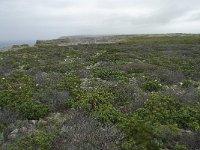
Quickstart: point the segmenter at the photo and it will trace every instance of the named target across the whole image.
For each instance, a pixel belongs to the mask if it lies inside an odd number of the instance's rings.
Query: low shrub
[[[22,137],[17,141],[19,142],[17,146],[20,149],[28,149],[32,150],[36,149],[45,150],[51,149],[53,141],[54,141],[55,137],[56,136],[51,134],[44,131],[39,131],[35,133],[30,136]]]
[[[35,91],[34,87],[34,83],[33,79],[29,76],[21,72],[17,72],[5,79],[0,79],[1,86],[0,89],[0,107],[4,109],[8,109],[19,112],[21,114],[26,118],[29,119],[39,119],[40,117],[44,117],[48,112],[48,108],[47,106],[43,104],[33,100],[33,96]]]
[[[35,101],[28,101],[21,104],[22,105],[17,106],[17,110],[26,118],[32,120],[38,120],[40,118],[44,117],[49,111],[48,107],[45,105]]]
[[[120,123],[120,127],[125,135],[124,140],[122,143],[122,149],[129,150],[139,150],[143,149],[154,150],[158,150],[165,147],[164,146],[163,143],[156,138],[155,126],[153,126],[151,122],[142,120],[135,119],[134,117],[126,120],[121,124]]]
[[[176,84],[180,82],[185,79],[185,78],[182,72],[181,72],[177,70],[176,71],[172,70],[165,69],[161,68],[159,68],[147,74],[153,78],[156,78],[160,79],[160,80],[162,83],[170,85],[171,84]]]
[[[162,88],[162,87],[161,83],[157,80],[149,80],[151,81],[147,81],[143,84],[142,88],[146,91],[153,92],[157,92],[161,90]]]
[[[128,77],[126,73],[122,71],[113,70],[111,69],[99,68],[95,70],[94,75],[95,78],[100,78],[104,80],[123,80],[127,81],[128,79]]]
[[[75,100],[71,98],[72,99],[65,100],[65,104],[66,108],[73,108],[75,103]]]
[[[183,88],[187,88],[195,86],[193,82],[190,80],[185,80],[181,83],[183,84],[181,85]]]
[[[197,102],[198,102],[198,92],[199,92],[197,88],[192,87],[186,88],[181,88],[177,86],[175,86],[173,87],[166,88],[163,91],[164,94],[172,97],[178,100],[179,100],[184,103],[189,104],[193,104]]]
[[[0,110],[0,123],[5,124],[7,124],[14,123],[16,120],[21,119],[21,116],[19,115],[20,114],[14,111],[8,110]]]
[[[117,86],[112,87],[112,91],[116,97],[114,105],[115,107],[120,109],[127,113],[130,113],[134,111],[140,107],[142,107],[144,102],[146,98],[143,91],[140,88],[136,80],[132,80],[134,81],[128,83],[124,82],[118,82]]]
[[[58,88],[64,90],[69,90],[69,91],[73,89],[74,88],[76,88],[80,86],[81,82],[80,78],[77,76],[73,74],[69,74],[64,77],[63,78],[60,83],[59,82]]]
[[[199,116],[200,111],[199,108],[200,104],[198,103],[197,103],[193,105],[187,105],[178,101],[178,100],[172,98],[168,96],[165,96],[160,94],[156,94],[151,97],[151,99],[145,102],[144,107],[137,110],[136,113],[139,118],[146,120],[151,120],[151,121],[156,123],[156,122],[163,125],[172,124],[177,124],[179,128],[184,129],[200,130],[200,114]]]
[[[158,67],[155,65],[143,63],[132,63],[130,64],[126,64],[121,66],[121,69],[126,72],[129,73],[141,73],[153,70],[154,70]]]
[[[114,124],[118,122],[122,119],[123,116],[120,111],[116,109],[111,105],[110,104],[108,105],[104,105],[106,104],[102,105],[95,111],[93,115],[94,115],[95,118],[97,118],[97,120],[104,124]]]
[[[45,89],[47,90],[42,90],[36,94],[35,93],[34,99],[39,101],[44,104],[45,104],[53,111],[60,111],[65,110],[66,106],[65,108],[65,101],[69,99],[70,97],[70,96],[69,92],[65,91],[61,91],[49,89]]]
[[[184,145],[176,144],[175,149],[176,150],[188,150],[188,148]]]
[[[84,110],[92,111],[98,109],[103,105],[105,104],[106,105],[111,104],[115,98],[114,94],[111,93],[102,89],[98,88],[96,89],[94,89],[90,91],[82,91],[80,94],[77,98],[78,98],[75,105],[77,106],[75,107],[86,109]]]

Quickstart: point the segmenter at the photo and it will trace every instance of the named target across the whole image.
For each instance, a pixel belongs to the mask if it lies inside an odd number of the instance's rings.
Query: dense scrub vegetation
[[[144,36],[132,37],[128,36],[122,43],[104,44],[76,45],[67,46],[45,45],[37,45],[33,47],[25,47],[12,49],[4,52],[0,52],[0,149],[28,149],[32,150],[39,149],[43,150],[54,149],[108,149],[141,150],[174,149],[178,150],[195,149],[200,149],[200,55],[200,36],[176,36],[152,37]]]

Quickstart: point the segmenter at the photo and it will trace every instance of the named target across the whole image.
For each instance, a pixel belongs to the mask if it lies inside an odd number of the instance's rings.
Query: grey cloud
[[[116,34],[155,33],[178,32],[184,32],[199,33],[200,31],[198,27],[200,23],[200,1],[198,0],[144,0],[0,0],[0,40],[20,40],[43,39],[49,39],[58,37],[62,35],[91,34]]]

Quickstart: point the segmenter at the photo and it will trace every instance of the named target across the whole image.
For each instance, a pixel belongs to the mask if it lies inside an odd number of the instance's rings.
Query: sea
[[[0,48],[8,48],[13,46],[14,45],[18,45],[27,44],[31,46],[32,46],[37,42],[33,40],[31,41],[0,41]]]

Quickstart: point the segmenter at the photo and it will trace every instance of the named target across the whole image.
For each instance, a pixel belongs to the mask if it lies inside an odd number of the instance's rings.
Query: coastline
[[[34,40],[28,40],[26,41],[0,41],[0,50],[4,49],[8,49],[12,48],[13,45],[18,45],[29,44],[27,45],[32,46],[37,42]]]

